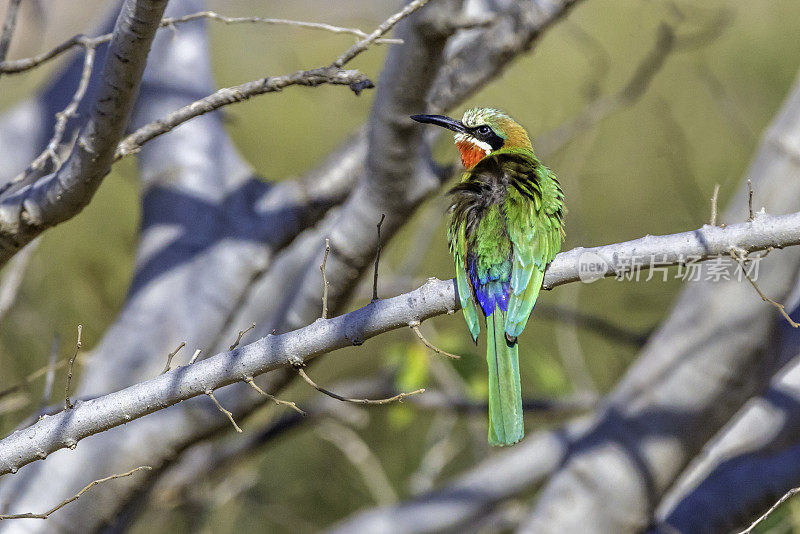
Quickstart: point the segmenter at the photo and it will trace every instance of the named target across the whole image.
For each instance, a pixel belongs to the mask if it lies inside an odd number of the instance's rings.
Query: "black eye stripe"
[[[485,125],[479,125],[468,129],[470,134],[476,139],[488,143],[493,150],[499,150],[504,144],[504,139],[495,133],[493,129],[489,126],[484,124]]]

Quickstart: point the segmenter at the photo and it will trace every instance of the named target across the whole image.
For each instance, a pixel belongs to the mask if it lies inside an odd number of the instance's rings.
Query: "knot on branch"
[[[298,370],[304,368],[306,365],[303,359],[295,355],[290,355],[287,359],[288,363],[295,369]]]

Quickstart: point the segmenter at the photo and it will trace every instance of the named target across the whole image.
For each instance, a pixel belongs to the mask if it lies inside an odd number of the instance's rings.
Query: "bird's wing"
[[[509,183],[506,211],[509,236],[513,245],[511,292],[505,324],[505,329],[508,336],[515,338],[523,331],[538,296],[546,268],[560,249],[563,236],[563,195],[554,174],[534,159],[517,158],[504,164]]]
[[[480,325],[479,318],[476,306],[472,297],[472,291],[466,270],[464,261],[458,254],[454,254],[454,258],[456,270],[456,275],[457,287],[463,314],[469,330],[472,336],[473,341],[477,343],[477,338],[480,332]]]
[[[480,325],[476,306],[473,297],[473,292],[466,269],[465,256],[466,251],[465,228],[465,223],[462,221],[448,228],[448,241],[453,255],[456,272],[456,278],[458,293],[466,323],[474,341],[477,343],[477,338],[480,332]]]

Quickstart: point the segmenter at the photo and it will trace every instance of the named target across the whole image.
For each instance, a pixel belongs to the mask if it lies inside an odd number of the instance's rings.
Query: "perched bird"
[[[496,446],[511,445],[521,440],[524,434],[517,339],[525,327],[540,290],[546,268],[560,249],[564,234],[564,197],[556,176],[537,159],[526,131],[504,112],[489,108],[474,108],[466,111],[460,121],[442,115],[412,115],[413,120],[445,127],[455,132],[455,142],[465,168],[460,183],[450,190],[452,200],[449,210],[448,242],[455,264],[458,293],[467,325],[476,344],[480,329],[478,310],[484,315],[487,332],[487,360],[489,371],[489,443]]]

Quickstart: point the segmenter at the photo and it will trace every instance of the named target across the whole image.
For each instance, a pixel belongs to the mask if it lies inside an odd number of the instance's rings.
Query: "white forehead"
[[[486,117],[491,116],[495,118],[500,117],[504,117],[507,115],[500,110],[488,108],[473,108],[465,111],[465,112],[462,118],[462,123],[468,127],[473,127],[487,123]]]

